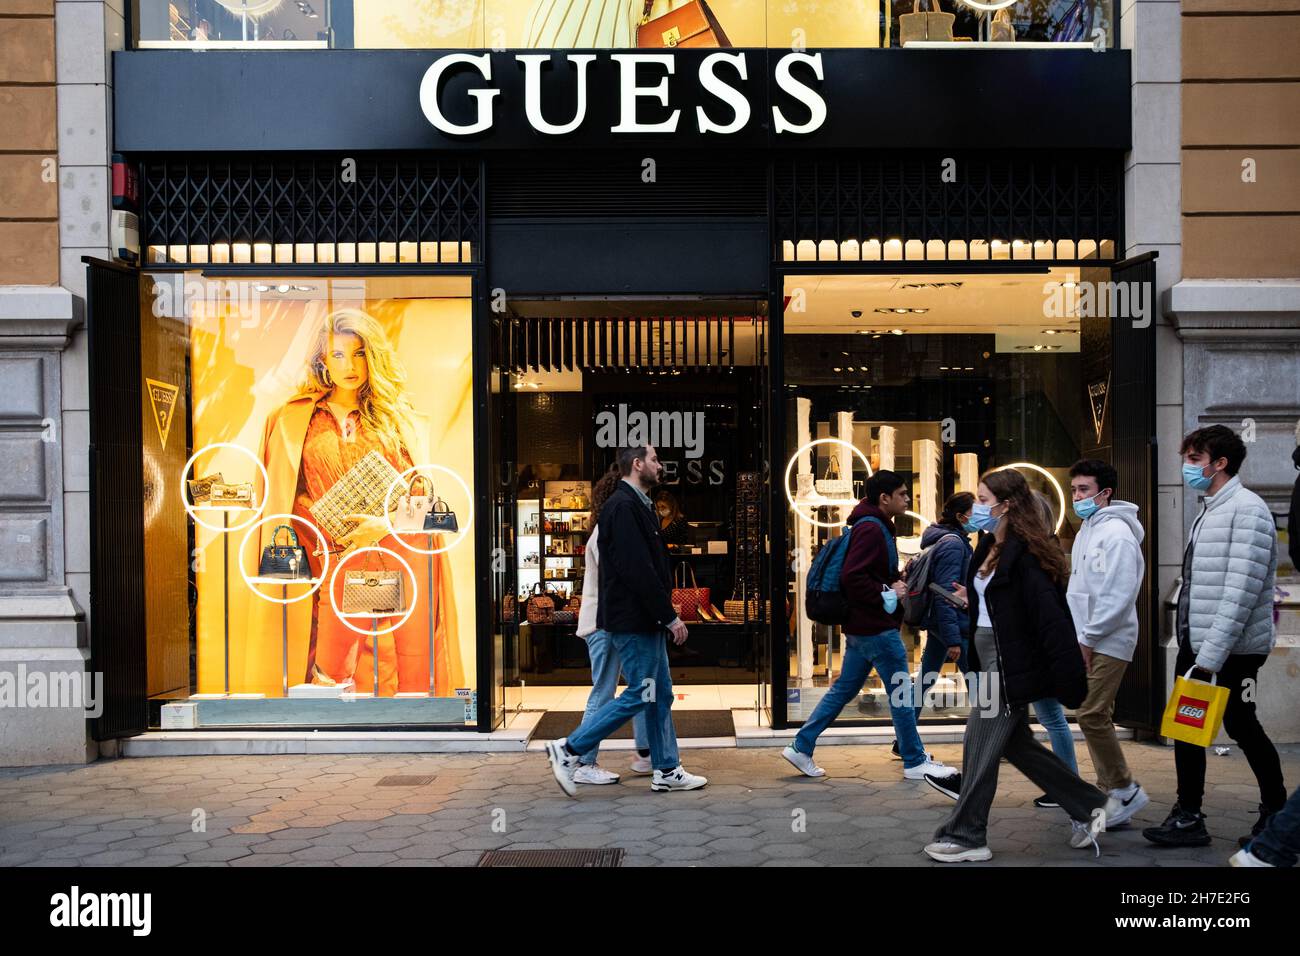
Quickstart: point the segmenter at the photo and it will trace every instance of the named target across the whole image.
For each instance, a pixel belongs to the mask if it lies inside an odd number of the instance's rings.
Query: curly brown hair
[[[591,502],[590,523],[588,531],[588,540],[595,529],[599,514],[607,500],[622,479],[617,462],[593,485]]]
[[[1021,539],[1042,567],[1058,586],[1065,587],[1068,583],[1070,572],[1068,561],[1054,538],[1050,523],[1045,519],[1044,510],[1019,471],[1009,468],[986,472],[979,480],[997,500],[1007,507],[1002,519],[1008,522],[1008,531]],[[989,576],[995,571],[1002,545],[995,542],[987,560]]]

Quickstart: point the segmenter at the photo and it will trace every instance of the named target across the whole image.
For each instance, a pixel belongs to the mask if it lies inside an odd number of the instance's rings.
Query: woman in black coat
[[[1011,469],[985,473],[969,520],[984,533],[969,564],[966,586],[956,591],[967,600],[971,626],[970,667],[978,673],[979,699],[972,702],[963,744],[963,774],[953,777],[925,779],[938,790],[957,799],[957,805],[924,852],[941,863],[991,859],[986,839],[988,814],[996,792],[999,763],[1004,757],[1069,813],[1074,827],[1069,843],[1076,848],[1096,846],[1095,832],[1119,814],[1120,803],[1078,777],[1052,752],[1034,739],[1028,720],[1028,703],[1053,696],[1069,707],[1079,707],[1087,692],[1086,672],[1064,595],[1070,568],[1022,475]]]

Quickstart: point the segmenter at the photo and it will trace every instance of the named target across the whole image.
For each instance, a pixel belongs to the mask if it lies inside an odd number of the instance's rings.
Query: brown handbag
[[[655,0],[645,0],[644,9],[637,28],[637,47],[642,48],[701,48],[732,47],[718,20],[705,0],[694,0],[657,18],[650,17]]]
[[[552,596],[541,589],[543,585],[539,582],[534,585],[533,592],[528,599],[525,605],[525,613],[527,621],[532,624],[547,624],[552,623],[555,607],[555,602]]]

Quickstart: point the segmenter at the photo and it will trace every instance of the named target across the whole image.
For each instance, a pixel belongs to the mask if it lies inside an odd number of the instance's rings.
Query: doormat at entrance
[[[705,737],[731,737],[736,735],[731,710],[673,710],[673,720],[678,738]],[[583,714],[579,712],[547,711],[534,729],[531,740],[551,740],[569,736],[579,726]],[[633,735],[631,720],[610,735],[610,739],[631,739]]]
[[[476,866],[481,867],[549,868],[553,867],[576,868],[621,868],[625,851],[621,848],[608,849],[576,849],[496,850],[484,852]]]

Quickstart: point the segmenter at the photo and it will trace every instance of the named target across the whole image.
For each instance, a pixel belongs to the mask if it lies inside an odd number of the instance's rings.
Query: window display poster
[[[474,550],[471,535],[473,478],[471,306],[468,298],[353,298],[262,296],[249,311],[194,309],[189,322],[193,450],[222,442],[233,444],[200,456],[192,471],[255,484],[257,513],[231,511],[229,534],[195,524],[195,560],[198,693],[225,691],[225,644],[229,640],[229,692],[281,697],[285,683],[373,693],[376,651],[380,696],[427,693],[449,698],[474,685]],[[372,486],[395,483],[389,506],[406,496],[411,477],[425,476],[403,507],[421,507],[436,498],[457,515],[457,531],[392,531],[413,526],[396,512],[369,514],[348,502],[356,475],[368,474]],[[285,523],[309,554],[312,583],[267,583],[258,576],[258,557]],[[360,581],[359,572],[379,574],[383,592],[399,600],[395,613],[370,617],[343,617],[359,606],[357,591],[345,591],[345,581]],[[326,504],[345,514],[357,509],[351,535],[321,515]]]

